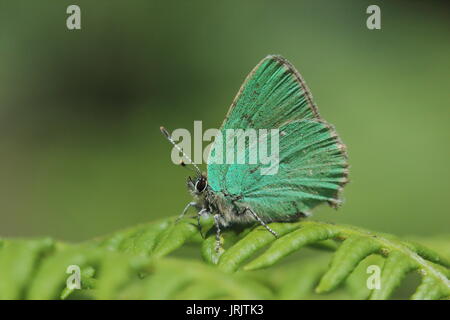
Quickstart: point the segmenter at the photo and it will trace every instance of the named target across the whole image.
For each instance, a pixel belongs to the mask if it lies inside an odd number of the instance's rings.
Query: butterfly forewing
[[[233,128],[277,128],[287,120],[319,118],[317,110],[312,101],[312,97],[305,83],[300,75],[290,63],[280,56],[270,55],[263,59],[250,73],[245,80],[236,96],[222,125],[222,129]]]

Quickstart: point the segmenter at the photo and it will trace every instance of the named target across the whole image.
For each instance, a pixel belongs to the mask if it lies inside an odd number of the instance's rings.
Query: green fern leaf
[[[290,254],[306,246],[327,243],[327,249],[333,248],[333,244],[337,241],[343,241],[337,249],[330,266],[316,289],[319,293],[333,290],[343,283],[361,262],[367,257],[373,254],[388,256],[383,267],[380,290],[374,289],[370,299],[386,299],[391,296],[406,274],[416,269],[422,274],[432,278],[433,282],[428,278],[414,298],[423,296],[430,283],[436,283],[436,287],[440,288],[437,293],[429,295],[442,297],[450,295],[450,282],[446,273],[450,265],[449,259],[419,244],[407,241],[402,241],[393,236],[344,225],[336,225],[308,220],[308,221],[280,225],[276,223],[269,225],[280,234],[280,238],[276,239],[261,227],[256,228],[223,253],[217,263],[219,268],[224,271],[232,272],[241,268],[247,271],[270,267],[274,265]],[[270,244],[269,248],[261,254],[262,249]],[[253,259],[244,266],[251,257]],[[263,231],[266,235],[259,235]]]
[[[371,254],[376,253],[380,250],[381,246],[369,238],[354,236],[346,239],[338,249],[334,256],[330,267],[326,273],[322,278],[316,290],[319,293],[328,292],[334,289],[346,279],[355,269],[361,261]]]
[[[449,258],[414,242],[401,240],[396,237],[349,226],[317,222],[311,220],[292,223],[273,223],[269,225],[280,235],[278,239],[261,227],[227,231],[222,234],[223,249],[218,254],[215,249],[216,243],[214,230],[210,230],[204,240],[200,235],[195,219],[187,219],[177,222],[172,218],[130,228],[101,238],[75,245],[62,243],[49,239],[4,239],[0,241],[0,298],[5,299],[168,299],[299,299],[315,297],[312,288],[319,283],[315,291],[337,299],[354,297],[358,298],[385,299],[390,298],[408,272],[418,271],[423,280],[413,295],[412,299],[438,299],[450,296],[449,269]],[[288,256],[306,247],[335,252],[328,268],[322,257],[318,260],[301,259],[291,266],[281,263]],[[164,257],[189,244],[199,247],[201,254],[206,263],[194,260]],[[382,268],[380,290],[369,290],[366,286],[367,275],[364,268],[374,263]],[[69,289],[66,283],[69,276],[67,270],[70,265],[77,265],[81,271],[81,289]]]

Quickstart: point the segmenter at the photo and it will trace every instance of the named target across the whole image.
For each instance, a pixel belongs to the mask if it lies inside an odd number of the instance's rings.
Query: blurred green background
[[[128,226],[179,213],[190,198],[184,185],[188,172],[172,164],[170,157],[171,147],[158,131],[161,124],[169,128],[193,128],[193,120],[204,120],[204,128],[218,127],[245,76],[261,58],[270,53],[282,54],[300,70],[312,91],[323,117],[335,125],[349,151],[352,180],[345,190],[346,203],[337,212],[327,207],[316,209],[314,218],[356,225],[401,235],[429,235],[450,232],[449,196],[450,184],[449,155],[450,54],[448,5],[435,1],[284,1],[83,1],[0,1],[0,236],[51,236],[65,240],[83,240]],[[76,3],[81,7],[82,30],[70,31],[66,29],[66,6]],[[382,30],[369,31],[366,27],[366,8],[371,4],[381,5]]]

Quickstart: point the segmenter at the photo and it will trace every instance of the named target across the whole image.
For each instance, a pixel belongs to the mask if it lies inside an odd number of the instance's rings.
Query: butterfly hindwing
[[[339,193],[342,187],[347,181],[347,162],[344,147],[330,125],[320,120],[295,120],[280,127],[279,165],[278,172],[273,175],[263,175],[260,171],[262,166],[256,165],[249,170],[245,169],[240,181],[235,181],[236,185],[241,185],[241,193],[242,197],[239,201],[242,207],[249,206],[262,217],[268,220],[287,220],[302,213],[306,214],[320,203],[327,202],[332,205],[339,205]]]

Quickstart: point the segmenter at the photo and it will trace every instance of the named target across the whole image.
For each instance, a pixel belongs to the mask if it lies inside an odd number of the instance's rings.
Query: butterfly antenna
[[[198,171],[194,168],[190,167],[189,168],[184,160],[182,160],[181,159],[180,164],[183,168],[187,168],[186,169],[191,171],[198,175]]]
[[[199,168],[185,152],[177,145],[169,133],[165,128],[161,126],[160,129],[160,130],[163,134],[174,147],[181,153],[182,153],[183,157],[187,159],[189,163],[190,164],[195,168],[195,172],[196,172],[198,176],[202,176],[201,171]],[[186,166],[186,163],[183,161],[182,160],[180,164],[184,167]]]

